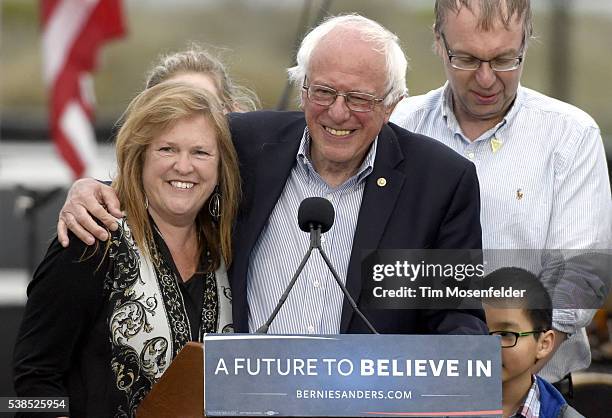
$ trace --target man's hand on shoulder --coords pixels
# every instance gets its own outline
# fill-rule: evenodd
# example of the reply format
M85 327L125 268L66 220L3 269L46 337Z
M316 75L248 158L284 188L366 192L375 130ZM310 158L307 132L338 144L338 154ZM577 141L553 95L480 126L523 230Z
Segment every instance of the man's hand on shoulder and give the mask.
M115 192L111 187L91 178L84 178L76 181L69 190L66 201L60 212L57 228L58 239L63 247L67 247L69 243L68 234L68 228L80 239L88 245L94 244L96 238L104 241L108 239L108 232L93 219L96 218L112 231L116 230L118 226L115 218L123 217L118 199Z

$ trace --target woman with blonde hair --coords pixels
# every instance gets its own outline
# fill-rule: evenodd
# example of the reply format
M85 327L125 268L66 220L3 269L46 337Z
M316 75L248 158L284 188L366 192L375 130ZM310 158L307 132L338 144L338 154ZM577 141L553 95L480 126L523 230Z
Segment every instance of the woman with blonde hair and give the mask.
M224 113L235 112L244 112L256 110L260 107L260 102L256 94L251 90L235 83L229 75L225 65L209 51L194 43L188 49L160 56L152 66L147 75L145 85L145 90L166 81L177 81L189 84L196 88L203 89L216 96L220 103ZM64 246L68 246L68 230L65 219L60 218L57 230L60 243ZM114 217L104 217L107 208L99 205L95 209L91 209L91 214L98 214L104 222L114 223ZM87 227L104 234L105 230L93 221ZM78 228L78 224L72 223L72 227ZM94 241L86 241L91 245ZM118 208L108 207L112 210Z
M225 114L218 100L205 90L194 88L192 84L170 80L147 88L130 103L123 117L116 144L118 173L112 184L127 216L118 220L119 228L110 234L110 239L89 248L78 239L71 239L67 249L54 240L28 288L28 302L15 349L14 364L16 393L21 396L70 397L70 416L133 416L138 405L183 346L190 340L201 341L206 332L228 332L232 331L231 304L226 268L231 262L231 233L239 202L240 186L237 157L231 139Z
M191 83L199 87L206 89L217 96L227 112L243 112L257 110L260 106L260 102L256 94L246 87L236 84L229 76L225 65L215 56L200 46L194 43L187 49L160 57L149 72L145 84L145 88L149 88L169 79Z

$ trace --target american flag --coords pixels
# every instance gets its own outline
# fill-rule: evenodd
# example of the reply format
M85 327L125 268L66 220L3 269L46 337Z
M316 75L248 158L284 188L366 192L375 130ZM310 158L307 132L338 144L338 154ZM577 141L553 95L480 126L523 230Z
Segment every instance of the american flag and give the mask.
M94 111L94 93L91 72L95 69L98 51L105 42L124 35L124 27L121 6L121 0L41 0L43 32L43 61L45 82L49 92L51 134L58 150L76 178L85 175L95 159L96 151L95 135L92 123Z

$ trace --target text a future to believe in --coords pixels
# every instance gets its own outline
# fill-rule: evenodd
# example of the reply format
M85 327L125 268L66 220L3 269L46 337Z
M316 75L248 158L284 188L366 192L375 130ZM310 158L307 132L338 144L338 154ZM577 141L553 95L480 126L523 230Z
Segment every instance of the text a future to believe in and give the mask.
M260 375L269 376L302 376L335 375L347 377L357 375L365 377L371 376L408 377L458 377L462 376L475 377L492 377L492 360L474 359L461 360L455 359L374 359L364 358L357 360L345 358L262 358L238 357L227 359L220 357L215 363L214 375L221 375L232 376L243 375L256 376Z

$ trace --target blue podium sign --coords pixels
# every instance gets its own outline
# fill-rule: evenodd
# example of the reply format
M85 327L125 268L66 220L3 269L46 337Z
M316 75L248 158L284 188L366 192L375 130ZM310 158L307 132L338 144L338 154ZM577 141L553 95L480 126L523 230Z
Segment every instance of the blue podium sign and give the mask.
M204 401L205 415L210 416L472 416L502 416L500 344L496 337L486 336L358 335L349 334L321 336L228 334L222 335L208 334L204 342L204 372L205 380Z

